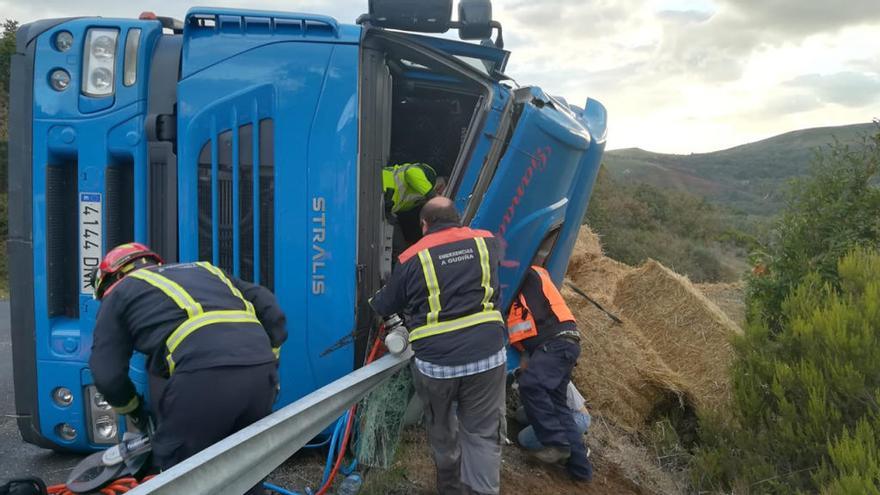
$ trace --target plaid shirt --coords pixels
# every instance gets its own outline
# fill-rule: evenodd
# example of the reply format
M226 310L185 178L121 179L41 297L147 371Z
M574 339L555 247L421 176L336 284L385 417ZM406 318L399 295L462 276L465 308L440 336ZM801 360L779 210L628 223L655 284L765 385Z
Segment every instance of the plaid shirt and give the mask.
M471 363L467 363L462 365L450 366L437 365L415 358L415 363L417 368L422 374L434 379L448 379L464 377L488 371L506 363L507 352L504 346L498 352L490 356Z

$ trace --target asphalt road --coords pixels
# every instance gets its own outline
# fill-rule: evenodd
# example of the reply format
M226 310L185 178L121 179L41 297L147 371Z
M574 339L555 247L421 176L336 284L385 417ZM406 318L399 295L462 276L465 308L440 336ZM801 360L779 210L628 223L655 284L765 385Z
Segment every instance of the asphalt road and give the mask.
M0 301L0 482L10 478L28 475L40 477L49 484L60 483L65 481L69 472L82 456L55 453L23 442L17 429L12 369L12 350L10 332L10 313L8 301Z

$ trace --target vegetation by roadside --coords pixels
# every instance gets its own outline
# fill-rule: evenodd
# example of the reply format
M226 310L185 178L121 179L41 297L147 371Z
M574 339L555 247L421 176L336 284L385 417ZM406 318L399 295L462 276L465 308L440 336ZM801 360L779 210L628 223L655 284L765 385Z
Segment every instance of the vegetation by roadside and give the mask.
M740 279L747 268L746 259L748 251L757 245L754 235L745 233L743 227L757 233L758 225L749 224L745 216L711 204L705 200L687 193L665 190L643 183L626 183L614 178L603 165L599 173L585 220L601 237L603 249L609 257L636 267L650 257L697 282L735 281Z
M702 490L744 493L880 493L880 303L880 152L880 130L865 140L865 146L856 150L839 143L818 156L811 176L795 184L773 239L758 256L759 268L748 280L748 323L745 336L736 341L738 359L733 370L733 399L729 418L703 418L700 431L701 443L692 462L695 486Z

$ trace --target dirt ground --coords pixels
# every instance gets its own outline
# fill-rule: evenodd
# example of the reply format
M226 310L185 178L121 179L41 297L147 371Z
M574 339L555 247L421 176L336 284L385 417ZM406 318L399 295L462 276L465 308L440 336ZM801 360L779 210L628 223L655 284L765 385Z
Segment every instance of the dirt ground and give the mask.
M573 495L577 494L598 495L619 494L623 495L651 493L642 490L623 476L616 465L607 462L595 453L591 457L594 463L594 480L589 483L572 482L563 467L549 466L531 461L523 450L514 445L503 447L501 494L548 494ZM374 469L369 472L362 494L367 495L391 494L395 495L414 494L433 494L435 472L423 428L414 425L405 431L397 461L389 470Z

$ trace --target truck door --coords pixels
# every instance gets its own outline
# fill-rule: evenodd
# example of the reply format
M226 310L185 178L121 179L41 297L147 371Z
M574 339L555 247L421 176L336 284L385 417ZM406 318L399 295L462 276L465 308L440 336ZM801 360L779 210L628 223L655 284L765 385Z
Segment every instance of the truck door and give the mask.
M490 159L483 166L472 196L482 201L469 203L464 216L473 226L494 232L505 248L500 275L505 308L517 292L525 269L529 266L542 243L563 239L553 249L550 260L559 259L565 262L548 265L557 284L561 282L570 252L571 233L579 229L605 140L594 142L589 131L567 105L546 95L539 88L523 88L513 92L511 105L498 128L495 145L504 149L490 151L502 156L495 167ZM596 154L587 154L595 146ZM559 247L568 251L558 252Z

